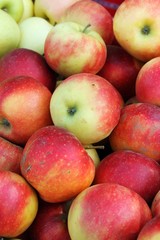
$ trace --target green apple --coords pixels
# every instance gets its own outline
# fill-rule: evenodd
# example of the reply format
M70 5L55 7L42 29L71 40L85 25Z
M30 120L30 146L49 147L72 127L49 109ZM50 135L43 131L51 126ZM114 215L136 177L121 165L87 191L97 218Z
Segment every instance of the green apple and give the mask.
M23 20L33 16L34 14L34 5L32 0L22 0L23 2L23 13L21 18L19 22L23 21Z
M23 12L23 0L1 0L0 3L0 9L1 9L5 11L9 14L14 18L16 22L19 22L20 18L21 19Z
M20 40L20 30L18 24L14 19L14 18L9 15L9 14L4 11L0 9L0 45L0 57L1 57L6 53L13 49L17 48Z
M33 50L37 52L42 55L44 52L44 46L45 40L49 32L52 28L53 26L46 20L40 17L37 17L33 16L26 19L19 23L19 27L21 32L21 38L19 43L19 47L21 48L25 48Z

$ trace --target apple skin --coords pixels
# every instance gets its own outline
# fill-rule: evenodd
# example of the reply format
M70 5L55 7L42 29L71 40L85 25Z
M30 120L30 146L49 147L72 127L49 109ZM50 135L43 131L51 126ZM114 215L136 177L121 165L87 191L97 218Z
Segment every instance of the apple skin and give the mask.
M6 79L10 78L24 75L25 76L29 76L36 79L49 89L51 92L55 89L57 76L55 72L48 66L43 56L42 56L38 53L32 50L23 48L17 48L4 55L0 60L0 82Z
M4 24L0 24L0 58L5 54L12 50L13 49L17 48L20 40L20 30L18 24L14 19L12 16L11 16L6 12L0 9L0 22Z
M108 45L107 48L107 56L106 61L104 65L98 74L98 75L103 77L109 81L120 93L125 101L134 96L135 94L135 84L138 72L139 72L141 68L143 63L139 61L132 56L127 52L120 46L114 45Z
M9 171L0 171L0 203L1 201L0 210L1 214L0 229L0 236L11 238L19 236L21 234L27 230L32 223L35 218L38 211L38 200L37 195L35 191L22 176L16 173Z
M159 33L160 25L160 18L159 13L160 9L159 0L155 0L153 5L153 1L133 0L125 0L119 7L116 12L113 19L113 29L115 37L117 41L125 50L136 58L142 61L146 62L151 59L160 55L160 31Z
M31 240L63 240L71 240L68 232L67 221L67 217L66 206L65 208L66 203L50 203L44 202L39 204L39 209L35 219L29 229L29 236Z
M74 22L62 22L64 23L59 23L53 27L51 31L47 35L44 46L44 54L46 61L51 68L56 72L64 77L70 76L74 74L83 72L96 74L101 69L105 62L107 55L107 50L106 45L101 36L97 32L90 30L90 27L84 26Z
M52 29L53 25L51 24L46 20L42 18L33 16L26 19L25 19L19 23L19 27L21 32L21 38L19 43L18 48L25 48L33 50L37 52L42 55L44 54L44 46L45 40L50 30Z
M153 217L156 216L160 215L160 191L158 191L155 196L153 200L151 205L151 209Z
M28 18L34 16L34 4L32 0L22 0L23 4L23 13L18 23L22 22L23 20Z
M20 164L22 174L27 181L36 189L39 194L41 199L45 201L53 203L67 201L75 196L84 189L91 185L94 178L95 172L95 166L90 156L88 155L83 146L75 136L71 133L65 129L51 125L42 128L36 131L29 139L26 144L24 148L23 155Z
M118 123L120 117L120 113L123 105L123 100L121 96L117 90L105 79L97 75L89 73L82 73L78 74L75 74L69 77L62 81L60 85L56 88L52 95L50 103L50 108L51 116L53 123L57 126L63 127L70 131L78 137L82 144L90 144L98 142L103 139L107 137Z
M108 10L106 11L110 11L109 12L112 16L113 18L116 11L119 6L124 0L93 0L96 2L100 4Z
M22 155L23 149L22 147L15 144L1 137L0 138L0 171L12 171L19 174L21 173L20 170L20 162Z
M118 150L127 149L125 150L130 150L141 153L159 162L160 160L160 120L159 122L160 116L160 109L158 106L148 103L134 103L127 105L122 109L120 119L118 123L112 132L109 137L110 144L113 151Z
M80 0L70 0L60 1L59 0L58 5L56 0L35 0L34 3L34 15L48 20L52 25L56 24L69 6L78 1Z
M37 130L42 127L52 124L49 107L51 96L51 92L44 85L33 78L24 76L18 76L20 77L10 78L5 80L0 83L0 136L18 145L24 146L27 141L32 134Z
M141 230L138 236L137 240L156 240L160 239L160 216L155 216L157 217L154 217L145 224Z
M120 150L112 153L103 158L100 163L96 169L96 172L94 182L96 184L108 182L109 183L117 183L129 188L137 192L140 196L144 198L149 205L152 201L155 195L160 189L160 165L154 160L144 155L133 151L127 150Z
M72 240L91 240L96 239L101 240L105 239L106 240L135 240L139 232L146 222L151 219L151 211L148 205L142 197L134 191L123 186L118 184L108 183L99 184L93 185L81 192L73 201L70 207L68 217L68 229Z
M136 96L139 102L146 102L154 104L158 106L160 106L160 88L159 90L160 82L160 78L159 74L160 70L160 57L156 57L145 63L139 72L136 81L136 86L135 84L136 92Z
M84 27L90 24L90 29L99 33L107 45L112 43L113 39L114 39L113 28L113 20L111 15L102 5L98 3L93 1L84 0L80 0L69 6L62 16L59 22L65 22L70 21L78 23L84 26Z
M0 9L1 9L6 12L17 22L19 22L23 14L24 8L23 1L21 0L13 0L15 1L9 0L1 0L0 3Z

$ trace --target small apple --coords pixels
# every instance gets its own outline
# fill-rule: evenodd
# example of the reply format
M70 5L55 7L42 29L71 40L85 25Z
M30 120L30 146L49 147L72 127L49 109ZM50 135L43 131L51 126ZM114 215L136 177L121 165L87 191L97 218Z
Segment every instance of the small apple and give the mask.
M34 4L32 0L22 0L23 2L23 13L19 21L19 23L23 21L23 20L28 18L34 16Z
M110 135L109 139L112 150L123 150L121 149L132 150L141 153L159 162L160 160L160 120L159 122L160 116L160 108L154 104L146 103L131 103L133 104L126 105L122 108L120 119L118 123Z
M82 144L92 144L98 142L103 139L107 137L112 131L119 121L121 109L123 105L123 100L121 96L117 90L105 79L97 75L89 73L82 73L78 74L75 74L69 77L62 81L60 85L56 88L52 95L50 103L50 110L51 116L53 123L57 126L63 127L67 129L76 135Z
M1 0L0 3L0 9L6 12L17 22L19 22L19 21L21 18L23 14L24 8L23 1L21 0Z
M18 47L21 48L25 48L33 50L37 52L42 55L44 54L44 44L47 36L49 32L53 27L48 21L40 17L31 16L26 19L25 19L19 23L19 27L21 32L21 38Z
M154 160L148 157L143 154L139 153L129 150L120 150L112 153L103 158L96 169L96 172L94 182L97 184L106 182L117 183L129 188L133 190L146 200L149 205L152 201L155 195L160 189L160 165Z
M156 216L160 215L160 191L158 191L155 195L151 205L151 209L153 217Z
M112 43L113 39L114 39L113 28L113 22L111 14L100 4L94 1L84 0L80 0L69 6L62 16L59 22L65 22L70 21L78 23L84 26L84 27L90 24L90 29L99 33L107 45Z
M159 32L160 26L160 17L159 13L160 11L160 7L159 0L155 0L153 5L153 2L149 0L146 1L142 0L126 0L121 3L116 12L113 19L113 29L115 37L118 43L129 53L136 58L144 62L146 62L151 59L160 55L160 30Z
M120 92L122 96L125 101L134 96L135 94L135 84L137 75L142 66L142 63L136 59L127 52L120 46L114 45L108 45L107 48L107 56L106 61L104 65L98 74L106 79Z
M0 136L3 137L12 142L19 145L24 145L28 139L35 131L44 126L52 124L49 107L51 95L51 92L44 85L33 78L25 76L18 76L20 77L10 78L5 80L0 83Z
M100 157L96 149L94 147L93 149L91 145L91 148L87 148L87 150L85 147L85 149L90 157L91 157L94 163L94 164L96 168L99 164L100 162Z
M59 1L58 4L56 0L35 0L34 3L34 12L35 16L37 16L46 19L53 25L57 23L68 7L79 0L71 0Z
M135 86L136 90L136 96L139 102L146 102L154 104L158 106L160 106L160 87L159 89L160 83L160 73L159 75L160 69L160 57L156 57L145 63L139 72L137 77L136 80Z
M157 217L154 217L147 222L143 227L140 232L137 238L137 240L159 240L160 238L160 216L155 216Z
M138 194L132 190L123 186L118 184L108 183L99 184L93 185L84 190L79 194L76 197L72 202L69 210L68 217L68 228L70 236L72 240L85 240L83 239L91 240L95 239L102 240L117 240L121 239L130 240L135 240L139 232L146 222L151 219L151 211L148 205L142 197Z
M38 200L36 192L34 190L22 176L16 173L14 173L10 171L0 171L0 203L1 201L0 208L1 215L0 228L0 236L10 238L16 237L21 234L29 228L35 218L38 211Z
M101 36L96 32L90 29L90 25L84 26L74 22L62 22L64 23L59 23L54 26L47 35L46 40L44 46L44 54L46 61L51 68L56 72L64 77L67 77L74 74L83 72L90 73L97 73L101 69L105 62L107 54L107 50L106 45Z
M67 217L68 213L66 211L66 206L65 208L66 203L50 203L44 202L40 204L39 203L39 207L37 215L29 229L29 235L31 240L63 240L71 240L68 232L67 221Z
M6 12L0 9L0 23L1 21L0 28L0 58L6 53L12 50L13 49L17 48L20 40L20 30L18 24L14 19L12 16L11 16Z
M48 66L43 56L42 56L38 53L32 50L23 48L17 48L4 55L0 60L0 82L6 79L19 76L29 76L36 79L36 80L40 82L45 86L46 86L52 93L55 88L56 84L56 80L57 76L55 72Z
M83 146L77 138L71 133L65 129L53 125L42 128L33 133L27 142L24 148L23 155L20 162L21 172L24 178L36 189L39 194L40 198L45 201L53 203L60 202L68 201L74 197L80 192L86 188L91 185L94 178L95 172L95 166L90 156L88 155Z
M23 149L22 147L15 144L1 137L0 138L0 171L5 170L12 171L16 173L20 174L20 162L22 155Z

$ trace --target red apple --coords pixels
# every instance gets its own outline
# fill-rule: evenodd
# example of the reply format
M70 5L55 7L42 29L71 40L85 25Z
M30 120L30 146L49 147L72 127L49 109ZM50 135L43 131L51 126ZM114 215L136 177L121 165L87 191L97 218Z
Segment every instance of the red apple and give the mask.
M115 13L119 6L124 0L94 0L94 1L99 3L100 4L108 10L113 17Z
M21 146L14 144L11 142L1 137L0 138L0 170L7 170L15 172L20 174L20 161L22 156L23 148Z
M50 103L50 110L53 123L57 126L63 127L74 133L83 144L90 144L98 142L109 136L109 135L118 123L120 116L121 109L123 105L123 100L121 96L114 86L105 79L97 75L89 73L81 73L79 74L75 74L63 80L61 84L56 88L52 95Z
M72 240L80 240L84 239L91 240L95 239L102 240L117 240L121 239L126 240L135 240L139 232L146 222L151 219L151 211L148 205L144 199L138 194L132 190L123 186L118 184L108 183L99 184L93 185L83 191L75 198L71 204L69 211L68 218L68 229Z
M154 104L158 106L160 106L160 87L159 89L160 83L160 57L156 57L144 64L140 71L139 72L136 81L136 86L135 84L136 90L136 96L139 102L146 102Z
M51 68L57 73L63 76L63 77L67 77L77 73L85 72L86 73L91 73L95 74L101 69L105 62L107 54L107 50L106 45L99 33L91 29L89 24L84 26L75 22L63 22L57 24L51 29L46 38L44 46L44 54L46 61Z
M104 65L98 74L108 80L121 94L125 101L134 96L135 94L135 84L137 75L142 66L142 63L136 59L124 50L122 47L114 45L108 45L107 48L107 56L106 61Z
M160 160L160 108L154 104L146 103L133 103L123 107L121 114L120 119L118 123L110 135L109 139L111 147L114 151L123 149L130 150L141 153L159 162Z
M44 84L51 92L55 89L56 81L56 73L51 69L50 68L46 62L43 56L42 56L38 53L32 50L23 48L17 48L4 55L0 60L0 82L4 80L9 78L23 75L32 77Z
M10 238L16 237L18 236L27 230L32 223L36 216L38 209L38 200L36 192L34 190L22 176L16 173L14 173L10 171L0 171L0 203L1 201L0 208L1 217L0 226L0 236Z
M94 178L95 172L95 166L93 161L89 155L88 155L83 146L77 138L71 133L65 129L51 125L42 128L36 131L29 139L26 144L24 148L23 155L20 163L21 169L21 173L32 186L36 189L40 196L44 201L51 202L60 202L69 200L75 196L84 189L89 186L90 186Z
M51 92L43 84L31 77L23 76L11 78L0 82L0 136L3 137L12 142L19 145L24 145L30 136L38 129L44 126L52 124L49 107L51 96Z
M44 202L40 204L38 212L34 221L30 227L29 230L29 236L31 240L63 240L70 240L70 237L68 232L67 221L67 217L68 213L66 211L66 206L65 208L66 203L50 203Z
M106 182L117 183L129 188L133 190L143 197L149 205L153 199L155 195L160 189L160 165L154 160L148 157L143 154L128 150L120 150L112 153L103 158L100 163L96 169L95 180L93 181L97 184Z
M95 31L99 33L105 42L107 44L111 44L113 40L114 36L113 31L113 22L111 14L100 4L94 1L84 0L79 0L67 8L67 9L62 16L60 20L60 22L65 22L70 21L78 23L84 26L84 27L90 24L90 29Z
M155 196L152 202L151 207L152 215L155 216L160 215L160 191L158 191Z
M138 236L137 240L159 240L160 238L160 216L155 216L157 217L154 217L145 224L141 230Z

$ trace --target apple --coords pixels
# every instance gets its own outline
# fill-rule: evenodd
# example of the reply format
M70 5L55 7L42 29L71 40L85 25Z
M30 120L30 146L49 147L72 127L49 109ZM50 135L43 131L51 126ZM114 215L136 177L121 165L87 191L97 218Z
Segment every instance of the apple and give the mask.
M71 240L68 232L67 221L67 217L66 206L65 208L66 203L51 203L43 202L43 204L40 204L38 212L34 221L30 227L29 230L29 235L31 240L63 240Z
M113 28L113 20L111 15L102 5L98 3L93 1L84 0L80 0L69 6L62 16L59 22L65 22L70 21L78 23L84 26L84 27L90 24L90 29L99 33L107 45L112 43L113 39L114 39Z
M106 61L104 65L98 74L99 75L107 79L121 94L124 100L127 101L127 100L135 95L135 84L137 76L142 66L142 62L139 61L132 56L127 52L120 46L114 45L108 45L107 48L107 56Z
M160 189L155 195L151 205L151 209L153 217L156 216L160 215Z
M13 49L17 48L20 40L20 30L18 24L14 19L12 16L11 16L6 12L1 9L0 10L0 23L1 21L0 28L0 58L6 53L12 50Z
M44 54L44 44L47 36L50 31L53 27L48 21L40 17L31 16L26 19L25 19L19 23L19 27L21 32L21 38L18 47L21 48L25 48L33 50L37 52L42 55Z
M94 164L96 168L99 164L101 160L99 155L97 151L93 146L93 149L91 145L91 148L87 148L87 150L85 147L85 149L90 157L91 157L94 163Z
M95 166L90 156L88 155L83 146L77 138L71 133L65 129L53 125L42 128L33 133L27 142L24 148L23 155L21 159L20 164L21 172L23 176L37 191L41 199L48 202L54 203L67 201L73 198L80 192L86 188L91 185L94 178L95 172Z
M0 171L0 203L1 201L0 208L1 215L0 228L0 236L10 238L16 237L24 232L32 223L35 218L38 211L38 200L37 195L35 191L22 176L16 173L9 171Z
M21 173L20 170L20 162L22 155L23 149L22 147L15 144L1 137L0 138L0 171L6 171L4 170L11 171L12 171L19 174Z
M112 16L113 18L114 16L114 15L119 6L124 0L92 0L100 4L107 9Z
M155 216L157 217L154 217L145 224L141 230L138 236L137 240L156 240L160 239L160 216Z
M67 129L73 133L80 140L82 144L91 144L96 143L105 138L110 134L117 124L119 120L121 111L123 104L123 100L121 96L117 90L105 79L97 75L89 73L78 73L80 74L75 74L67 78L61 82L52 94L50 105L50 110L51 116L53 123L57 126L63 127Z
M132 190L121 185L112 183L102 183L100 184L92 185L78 194L71 204L68 215L68 228L70 236L72 240L91 240L95 239L102 240L114 240L116 239L135 240L139 232L146 222L151 219L151 211L148 205L144 199L138 194Z
M158 106L160 106L160 88L159 90L160 82L159 72L160 70L160 57L156 57L145 63L139 72L136 81L136 86L135 84L136 92L136 96L139 102L146 102L154 104Z
M6 79L10 78L24 75L25 76L29 76L36 79L49 89L52 93L54 89L55 89L57 76L55 72L48 66L43 56L42 56L38 53L32 50L23 48L17 48L4 55L4 56L0 58L0 82Z
M118 150L103 158L96 169L96 172L94 182L96 184L108 182L106 183L117 183L129 188L133 190L143 197L149 205L151 203L155 195L160 189L160 165L154 160L148 157L143 154L139 153L129 150Z
M153 5L153 2L149 0L146 1L142 0L126 0L121 3L116 12L113 19L113 29L115 37L118 43L129 53L136 58L142 61L146 62L151 59L160 55L160 41L159 43L160 35L160 31L159 33L160 25L160 14L159 16L160 7L159 0L155 0Z
M36 16L47 19L52 25L57 24L55 23L59 22L60 17L62 16L68 7L79 0L71 0L59 1L58 4L56 0L35 0L34 3L34 12L35 16Z
M19 23L23 21L23 20L31 17L34 16L34 4L32 0L22 0L23 4L23 13L19 21Z
M146 103L134 103L127 105L122 109L120 119L118 123L110 135L109 139L112 150L123 150L121 149L132 150L141 153L159 162L160 160L160 120L159 122L160 116L160 108L154 104Z
M67 77L74 74L83 72L90 73L97 73L101 69L105 62L107 55L107 50L106 45L101 36L96 32L90 29L90 25L84 26L74 22L63 22L57 24L51 29L46 38L44 46L44 54L46 61L51 68L56 72L64 77Z
M51 92L44 85L33 78L25 76L21 76L17 77L11 78L5 80L0 83L0 136L3 137L12 142L19 145L24 146L27 141L32 134L37 130L42 127L52 124L49 107L51 96Z
M19 22L19 21L21 18L23 14L24 8L23 1L21 0L1 0L0 3L0 9L6 12L17 22Z

